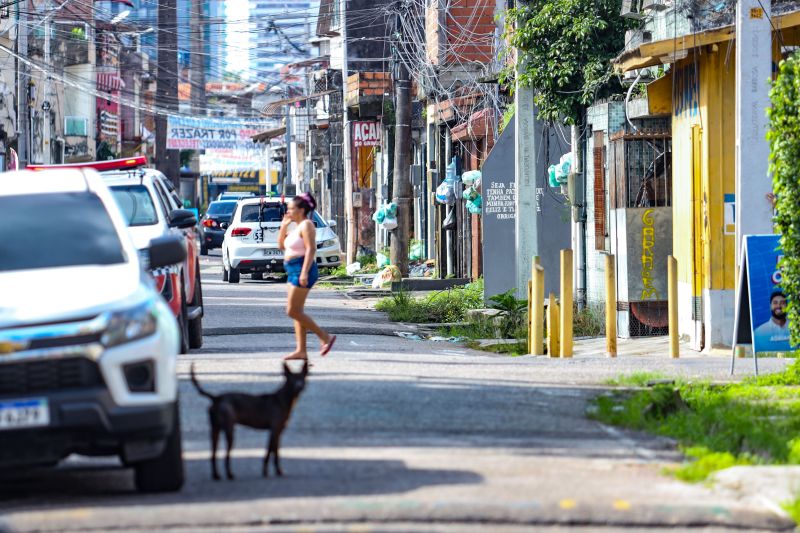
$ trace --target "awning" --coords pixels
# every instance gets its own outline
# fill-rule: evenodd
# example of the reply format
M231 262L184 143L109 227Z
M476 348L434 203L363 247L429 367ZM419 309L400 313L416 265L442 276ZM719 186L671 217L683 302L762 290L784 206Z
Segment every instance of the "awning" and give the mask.
M266 142L273 138L278 137L286 133L286 126L282 127L276 128L264 131L250 137L255 143Z
M126 86L124 82L116 73L110 72L112 73L97 73L97 90L107 92L112 92L119 91Z
M487 108L472 114L465 122L458 125L451 130L451 138L455 141L460 141L470 139L475 140L484 138L493 134L495 127L495 118L493 109Z

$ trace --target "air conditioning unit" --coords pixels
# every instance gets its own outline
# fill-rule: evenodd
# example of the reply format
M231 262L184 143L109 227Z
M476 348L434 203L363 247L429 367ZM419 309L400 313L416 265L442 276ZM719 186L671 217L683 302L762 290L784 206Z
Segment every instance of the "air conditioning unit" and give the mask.
M622 7L620 13L622 17L627 18L639 20L644 18L646 16L642 13L641 6L641 2L644 0L622 0Z
M641 8L643 12L652 11L663 11L669 7L667 0L642 0Z

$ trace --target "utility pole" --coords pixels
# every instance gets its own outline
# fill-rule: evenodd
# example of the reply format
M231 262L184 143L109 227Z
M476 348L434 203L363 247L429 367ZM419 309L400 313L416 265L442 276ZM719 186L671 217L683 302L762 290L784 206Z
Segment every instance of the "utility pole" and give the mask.
M52 138L51 123L50 90L51 86L49 73L45 73L43 81L42 100L42 123L43 164L52 164ZM47 68L50 68L51 56L50 50L51 44L51 27L49 19L44 21L45 36L44 43L44 62Z
M403 59L398 59L394 83L396 99L395 108L396 123L395 130L395 152L393 178L393 200L397 207L397 219L398 223L390 248L390 260L400 271L403 276L408 276L408 259L411 225L411 205L412 189L409 175L410 169L411 135L411 99L409 73Z
M751 234L770 234L774 233L772 224L773 208L765 196L772 191L772 184L768 169L769 149L766 133L768 126L765 110L770 107L768 80L771 76L772 60L772 37L770 3L757 0L738 0L736 15L736 51L735 55L736 89L735 121L736 129L735 196L736 260L738 266L743 236Z
M28 91L29 77L27 64L18 57L17 62L17 104L18 108L17 121L17 155L20 169L24 169L29 161L29 137L30 115L28 104ZM26 0L17 4L17 55L23 58L28 58L28 16L29 4Z
M177 42L177 0L161 0L158 9L158 33L157 80L155 105L160 108L177 113L178 105L178 82L177 73L178 69ZM174 184L176 189L180 190L180 156L178 150L166 150L166 143L168 120L167 114L159 111L156 115L156 165Z
M346 264L352 264L356 258L356 222L353 201L353 189L352 166L350 123L348 114L347 95L348 63L347 28L346 9L347 0L339 1L340 11L342 51L342 101L343 123L343 140L342 144L344 179L344 203L346 222Z
M205 38L204 32L206 28L205 14L202 10L202 3L198 3L193 5L190 15L191 20L190 25L194 30L196 34L191 45L191 74L192 84L191 89L192 113L196 116L205 115L206 98L205 89L205 56L204 52Z

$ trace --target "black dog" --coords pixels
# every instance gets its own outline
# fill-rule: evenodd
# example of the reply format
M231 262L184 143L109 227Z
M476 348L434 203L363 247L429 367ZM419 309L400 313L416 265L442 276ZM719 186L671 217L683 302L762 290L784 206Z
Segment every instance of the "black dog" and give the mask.
M219 434L221 430L225 432L227 443L225 466L228 479L234 479L230 465L230 455L233 443L235 425L238 424L257 429L271 430L262 472L263 476L267 478L270 455L274 453L274 464L277 475L282 476L283 472L280 467L278 451L281 434L285 428L294 405L305 386L306 377L308 373L308 364L306 361L301 372L295 373L284 363L284 373L286 380L282 387L272 394L254 395L239 393L227 393L219 395L213 395L204 390L197 381L194 371L194 364L191 368L191 379L199 393L211 399L212 403L209 409L212 451L211 462L213 479L220 480L217 469L216 458Z

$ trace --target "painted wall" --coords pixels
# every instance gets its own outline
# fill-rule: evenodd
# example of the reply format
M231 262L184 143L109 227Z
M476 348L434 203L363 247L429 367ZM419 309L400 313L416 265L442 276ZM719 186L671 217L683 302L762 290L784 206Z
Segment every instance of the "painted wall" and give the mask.
M675 65L672 124L673 146L673 252L678 264L680 334L689 338L694 349L729 345L732 333L735 268L735 236L731 209L735 190L734 156L735 152L735 68L732 60L726 62L728 45L722 45L715 51L707 49L691 51L688 57ZM726 201L729 212L726 219Z

